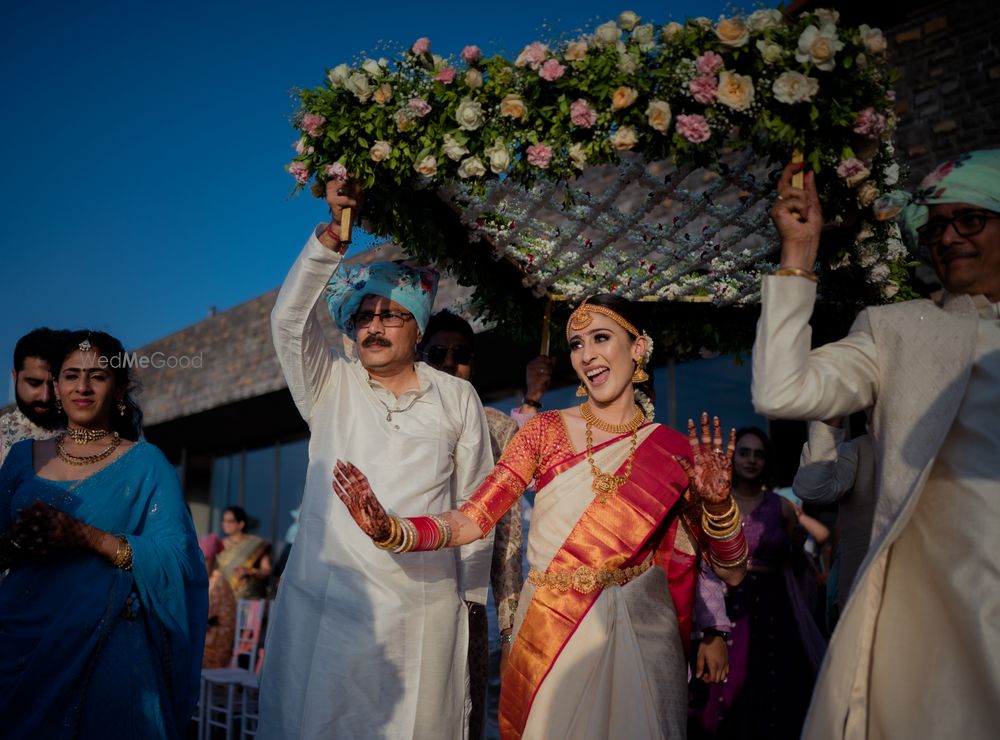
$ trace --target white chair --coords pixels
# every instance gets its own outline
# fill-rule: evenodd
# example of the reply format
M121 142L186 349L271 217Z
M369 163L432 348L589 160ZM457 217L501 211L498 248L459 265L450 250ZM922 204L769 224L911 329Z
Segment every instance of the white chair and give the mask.
M223 728L225 740L233 740L233 726L240 718L240 706L237 702L237 695L246 679L252 678L256 681L259 651L262 640L262 628L267 602L263 600L248 600L240 599L237 606L237 619L232 658L229 667L202 670L199 710L199 740L210 740L214 728Z

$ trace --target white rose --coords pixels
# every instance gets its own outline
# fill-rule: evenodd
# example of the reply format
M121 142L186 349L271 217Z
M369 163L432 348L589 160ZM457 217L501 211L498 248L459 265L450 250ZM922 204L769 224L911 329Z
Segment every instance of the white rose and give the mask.
M870 54L876 55L884 53L887 49L887 42L881 30L877 28L872 28L866 25L861 25L859 28L865 49Z
M872 282L881 283L888 279L890 275L890 271L888 266L884 264L876 264L869 270L869 278Z
M750 108L754 98L754 88L752 78L747 76L728 71L722 71L719 76L719 81L717 93L717 98L719 102L735 110L744 111Z
M684 27L679 22L671 22L664 26L662 32L662 36L665 41L669 43L673 42L682 32Z
M476 69L470 69L466 71L465 80L465 84L469 87L474 89L482 87L483 83L483 77L481 72Z
M836 29L833 25L826 25L818 29L810 24L803 32L798 41L798 46L795 56L796 60L801 63L812 62L819 70L830 71L835 68L835 54L842 49L844 45L837 36Z
M377 140L370 150L370 158L376 162L381 162L386 160L390 156L392 149L390 143L385 140Z
M896 295L899 289L899 285L895 283L890 281L885 284L882 289L882 293L885 298L891 298Z
M633 40L637 43L645 50L652 48L654 41L655 30L653 24L644 24L635 28L632 35Z
M710 18L702 16L693 19L693 23L703 28L712 28L714 24Z
M667 131L671 122L672 114L671 109L668 102L660 100L652 100L649 104L646 111L647 120L651 128L662 133Z
M432 177L437 173L437 161L435 157L431 156L427 156L418 162L414 164L414 169L423 176Z
M899 163L894 163L884 168L883 175L885 183L890 186L895 184L898 182L900 171Z
M482 124L484 119L482 107L480 103L467 98L458 105L455 116L460 128L464 130L470 131L478 129Z
M770 41L758 40L755 45L760 52L765 63L771 65L779 63L785 54L785 50L778 44Z
M780 28L784 22L782 12L776 9L759 9L750 14L747 22L751 31L758 33L769 30Z
M810 101L815 96L819 89L818 80L806 76L798 72L784 72L773 82L772 89L775 99L786 104L793 104Z
M380 78L384 73L383 69L376 60L367 59L361 64L362 68L371 78L376 79Z
M342 87L350 75L351 71L347 64L339 64L328 73L328 79L332 87Z
M370 99L373 91L368 79L365 75L359 72L355 72L350 75L344 84L344 88L355 95L360 102L365 103Z
M453 161L458 161L470 152L452 136L446 133L443 138L443 151L446 156Z
M482 176L486 171L485 167L478 157L474 156L463 160L458 169L458 174L461 178L476 177Z
M821 8L814 11L814 15L820 20L822 25L836 25L839 21L840 15L838 11L833 9L825 9Z
M617 67L619 72L625 75L631 75L635 73L638 67L638 61L626 51L619 53L619 55Z
M597 27L594 37L598 44L606 46L614 44L620 39L620 30L615 21L609 21Z
M568 150L568 155L574 166L581 170L586 166L587 158L582 143L573 143Z
M624 151L632 149L639 141L634 128L630 126L621 126L610 138L611 142L614 148L618 151Z
M637 14L631 11L623 11L618 18L618 22L624 30L629 31L635 28L641 19Z
M509 167L511 163L511 158L507 149L502 140L497 139L491 147L487 149L485 153L489 158L490 168L493 173L500 174L506 171Z
M857 198L860 206L867 207L871 205L880 195L878 187L876 184L870 181L865 181L858 190Z

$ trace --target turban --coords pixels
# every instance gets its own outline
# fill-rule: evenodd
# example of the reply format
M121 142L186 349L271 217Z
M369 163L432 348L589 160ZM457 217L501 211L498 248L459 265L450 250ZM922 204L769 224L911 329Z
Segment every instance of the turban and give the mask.
M425 267L413 267L398 261L386 261L367 264L356 264L334 273L326 287L325 296L330 313L340 330L353 336L353 329L349 324L366 295L380 296L395 302L413 314L421 334L427 326L436 293L439 276L435 270Z

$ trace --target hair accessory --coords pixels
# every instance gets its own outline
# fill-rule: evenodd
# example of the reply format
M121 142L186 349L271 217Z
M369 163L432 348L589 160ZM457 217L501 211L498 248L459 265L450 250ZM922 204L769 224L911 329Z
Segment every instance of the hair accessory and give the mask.
M585 300L571 314L567 323L567 339L569 339L571 331L579 331L584 329L592 323L593 319L592 313L598 313L609 318L637 338L642 335L636 327L614 310L601 305L590 304Z

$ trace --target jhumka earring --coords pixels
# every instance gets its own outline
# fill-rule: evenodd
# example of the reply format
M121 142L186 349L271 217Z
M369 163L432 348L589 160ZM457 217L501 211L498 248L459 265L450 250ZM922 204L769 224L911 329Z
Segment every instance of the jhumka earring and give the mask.
M582 382L574 394L578 397L587 397L588 393L585 386Z
M639 384L649 380L649 375L643 370L643 361L639 360L637 363L636 368L631 379L633 384Z
M120 400L117 407L121 416L124 416L125 414L126 409L126 405L124 401Z

